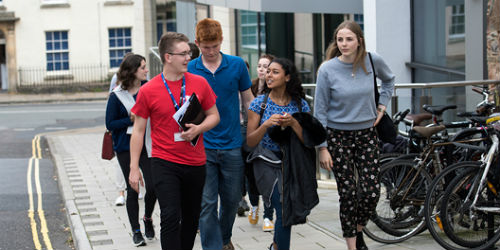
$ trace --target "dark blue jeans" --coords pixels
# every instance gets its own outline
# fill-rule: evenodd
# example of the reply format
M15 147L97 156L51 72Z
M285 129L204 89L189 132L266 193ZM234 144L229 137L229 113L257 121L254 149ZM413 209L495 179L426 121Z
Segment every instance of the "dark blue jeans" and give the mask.
M211 250L216 249L222 249L222 246L228 244L231 239L233 226L239 201L241 201L241 185L244 166L240 148L226 150L210 149L206 149L206 153L207 159L205 185L203 191L202 208L200 216L200 236L203 249ZM220 206L218 206L218 201L220 197Z
M284 227L282 221L282 205L279 191L278 184L275 184L273 192L271 198L271 205L275 208L276 214L276 219L274 231L274 236L273 240L277 245L279 250L288 250L290 247L291 230L291 226Z

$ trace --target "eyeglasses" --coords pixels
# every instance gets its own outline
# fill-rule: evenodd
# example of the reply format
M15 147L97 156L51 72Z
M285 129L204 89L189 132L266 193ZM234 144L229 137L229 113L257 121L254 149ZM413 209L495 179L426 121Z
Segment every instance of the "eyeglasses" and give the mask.
M166 52L171 55L176 55L185 57L187 56L192 57L192 51L186 51L184 52L178 53L176 53Z

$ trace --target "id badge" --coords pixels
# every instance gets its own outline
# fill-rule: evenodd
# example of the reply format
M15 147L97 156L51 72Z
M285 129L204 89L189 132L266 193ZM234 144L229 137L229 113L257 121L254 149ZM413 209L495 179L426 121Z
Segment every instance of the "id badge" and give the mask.
M181 141L185 141L181 136L181 132L176 132L178 133L174 133L174 141L177 142Z

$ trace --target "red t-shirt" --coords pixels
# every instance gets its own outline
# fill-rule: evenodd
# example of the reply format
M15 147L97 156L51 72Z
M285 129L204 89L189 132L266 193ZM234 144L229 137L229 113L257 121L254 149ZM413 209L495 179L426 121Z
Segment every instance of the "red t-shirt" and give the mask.
M171 162L194 166L200 166L206 164L206 156L203 141L203 136L201 135L196 146L192 146L190 142L186 141L174 142L174 133L180 132L180 127L176 121L172 117L176 111L171 98L162 80L161 73L141 87L134 106L131 111L135 114L145 119L150 118L152 142L152 157L160 158ZM206 80L202 77L186 72L184 74L186 85L186 100L195 92L203 109L207 110L214 106L216 102L216 96ZM166 81L178 105L180 105L179 101L182 83L182 79L174 82Z

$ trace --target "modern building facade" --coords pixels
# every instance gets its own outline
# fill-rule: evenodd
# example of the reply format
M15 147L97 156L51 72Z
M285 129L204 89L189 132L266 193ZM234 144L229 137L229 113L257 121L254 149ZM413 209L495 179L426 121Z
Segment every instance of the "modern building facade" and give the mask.
M182 5L183 12L177 11L177 20L184 20L185 13L196 11L197 18L208 16L218 20L225 25L223 51L241 56L251 64L253 69L259 54L268 53L293 59L301 72L304 82L314 82L316 69L322 62L325 50L331 40L335 27L345 19L352 19L361 24L365 33L367 49L382 55L396 75L398 83L420 83L487 79L486 54L486 27L488 10L500 4L499 1L491 0L466 1L462 0L367 0L341 1L322 0L300 1L278 0L273 1L253 0L226 1L214 0L177 0L176 5ZM472 93L470 86L426 90L416 89L405 89L397 90L398 99L396 109L411 107L413 112L419 112L422 103L428 102L435 104L457 104L459 111L472 111L481 96ZM189 33L193 29L183 30L178 28L178 31ZM194 27L197 21L192 20L189 26Z

